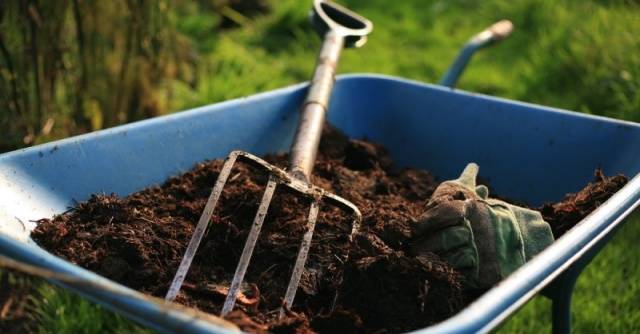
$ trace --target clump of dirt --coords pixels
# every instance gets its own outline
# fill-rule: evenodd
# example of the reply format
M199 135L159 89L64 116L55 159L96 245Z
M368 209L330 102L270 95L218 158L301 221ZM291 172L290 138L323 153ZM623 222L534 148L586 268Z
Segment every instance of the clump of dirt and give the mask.
M398 332L420 328L444 320L459 311L470 299L461 288L461 275L433 254L421 257L411 257L406 253L411 236L410 223L419 216L438 183L428 171L409 168L401 170L395 167L388 153L382 146L364 141L351 140L330 127L325 127L312 182L353 202L362 211L363 219L359 232L351 244L348 237L351 229L349 217L338 209L327 205L321 207L309 255L293 307L281 321L277 316L304 231L304 222L309 206L308 200L289 193L285 187L277 189L250 264L235 311L226 317L247 332L305 333L310 332ZM166 293L222 165L222 160L199 163L191 170L170 179L160 186L148 188L125 197L100 194L51 219L42 219L32 234L33 239L44 248L74 263L145 293L161 297ZM232 172L176 302L215 314L219 313L266 183L266 177L248 165L240 164ZM265 158L278 166L286 166L287 155L272 155ZM563 217L552 212L549 216L559 226L568 226ZM583 210L570 215L583 215L590 206L582 205Z
M447 265L436 258L419 256L414 258L405 256L401 251L387 254L363 258L354 262L349 262L345 271L345 281L341 288L342 295L344 300L344 307L352 309L362 316L364 322L369 329L385 328L387 324L396 324L393 330L403 332L430 325L434 319L444 319L460 309L462 305L462 289L460 284L457 280L458 274ZM388 309L388 305L394 305L393 313ZM438 307L433 307L433 302L439 302Z
M544 205L538 209L542 214L544 219L550 224L555 238L557 239L597 208L625 185L629 180L623 175L617 175L610 177L606 177L603 173L601 169L597 169L594 174L594 181L578 192L573 194L567 194L563 200L557 203L549 203Z

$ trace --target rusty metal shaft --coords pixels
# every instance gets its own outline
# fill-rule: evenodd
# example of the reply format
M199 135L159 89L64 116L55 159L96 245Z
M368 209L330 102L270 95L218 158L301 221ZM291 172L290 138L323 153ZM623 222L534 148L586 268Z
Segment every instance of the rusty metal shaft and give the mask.
M305 102L303 104L297 130L290 150L289 171L300 179L310 182L310 176L315 162L326 114L334 83L337 64L344 44L344 38L331 29L325 34L323 44L318 58L316 67Z

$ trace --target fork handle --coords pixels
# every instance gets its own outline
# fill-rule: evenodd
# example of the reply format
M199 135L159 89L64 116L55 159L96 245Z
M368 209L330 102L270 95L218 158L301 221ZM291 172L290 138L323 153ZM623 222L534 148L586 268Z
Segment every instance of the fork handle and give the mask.
M330 29L324 36L323 44L317 62L314 74L305 100L303 104L295 136L290 150L289 171L296 177L310 183L310 177L316 158L325 118L335 79L336 68L341 51L344 45L344 37Z

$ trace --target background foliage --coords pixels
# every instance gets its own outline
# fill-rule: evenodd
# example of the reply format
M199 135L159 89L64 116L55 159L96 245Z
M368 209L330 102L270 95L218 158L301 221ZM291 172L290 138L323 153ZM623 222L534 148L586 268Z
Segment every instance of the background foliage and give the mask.
M292 0L149 0L89 1L8 0L0 3L0 152L271 89L309 79L319 41L307 23L308 1ZM458 85L461 89L633 121L640 121L640 5L637 1L611 0L566 1L536 0L506 1L439 0L369 1L344 0L340 2L370 18L376 26L364 50L344 52L339 72L376 72L436 83L466 39L489 24L507 17L517 26L513 36L496 47L478 54ZM640 268L634 256L640 252L640 228L637 214L580 278L573 310L577 332L632 332L640 330ZM29 306L31 331L68 333L127 332L134 325L76 296L35 282ZM535 332L549 329L548 301L538 297L506 324L505 332ZM13 276L2 285L18 286L22 279Z

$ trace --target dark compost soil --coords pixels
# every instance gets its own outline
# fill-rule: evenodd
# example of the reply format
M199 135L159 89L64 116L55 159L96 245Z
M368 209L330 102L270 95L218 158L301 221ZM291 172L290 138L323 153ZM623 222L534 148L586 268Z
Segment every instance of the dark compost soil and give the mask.
M622 175L618 175L611 177L606 177L600 169L596 169L593 182L589 184L579 192L574 194L567 194L563 200L557 203L549 203L544 205L538 209L542 214L545 220L551 225L554 236L559 237L593 211L627 183L628 179Z
M330 129L325 132L314 171L313 183L353 201L363 214L363 223L353 243L348 242L350 222L342 211L328 206L322 207L308 260L293 308L284 320L276 321L275 317L287 284L303 232L303 222L308 210L307 200L292 195L282 188L278 188L255 250L236 309L227 318L246 331L255 332L302 333L306 331L329 332L399 332L424 327L445 319L459 310L472 299L461 287L459 274L436 256L412 257L407 254L407 245L411 238L409 223L421 214L422 208L438 184L429 172L412 168L397 170L383 147L363 141L349 140L337 131ZM32 236L42 247L74 263L148 294L164 297L222 164L220 159L198 164L190 171L167 180L163 185L149 188L122 198L115 195L96 194L62 215L40 221ZM238 165L230 178L180 293L176 301L215 314L219 312L267 179L247 165ZM563 233L619 189L627 180L621 176L606 178L598 173L595 183L560 203L544 205L542 212L557 234ZM268 161L280 166L286 165L286 155L266 156Z

